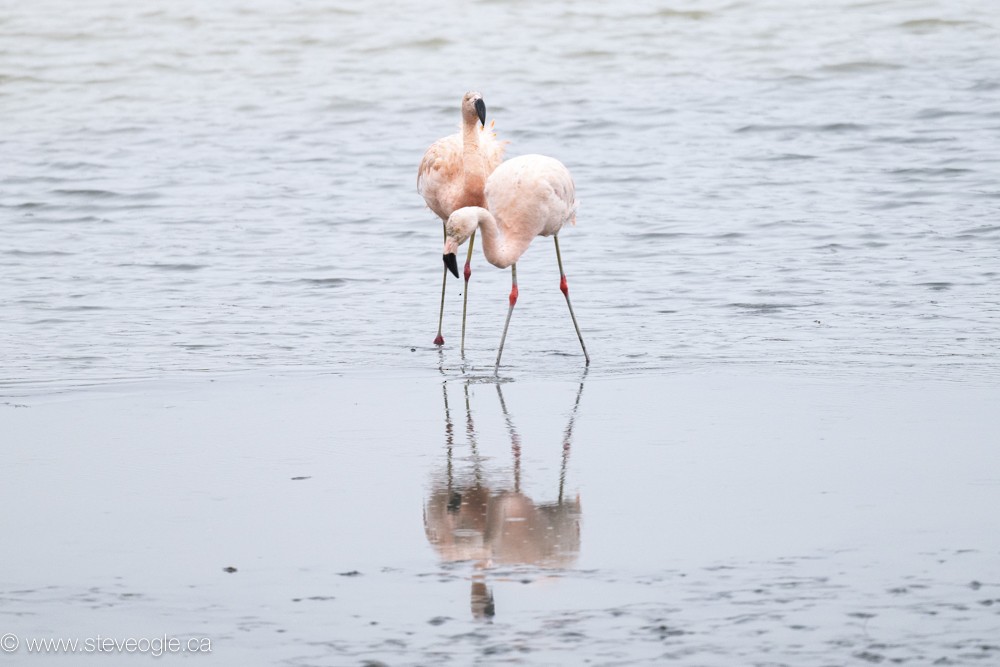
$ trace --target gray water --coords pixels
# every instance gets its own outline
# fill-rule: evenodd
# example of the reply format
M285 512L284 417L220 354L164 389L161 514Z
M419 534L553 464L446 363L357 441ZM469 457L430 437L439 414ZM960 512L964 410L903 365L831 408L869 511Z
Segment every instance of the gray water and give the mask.
M561 235L572 295L598 373L639 372L734 364L784 364L824 374L901 368L918 377L997 378L1000 248L1000 14L990 0L849 2L561 3L459 2L431 11L419 3L282 3L261 0L237 3L5 2L0 13L0 380L8 389L251 369L425 368L440 361L433 349L441 271L440 223L415 192L415 168L428 143L455 130L462 92L479 88L511 155L540 152L562 159L576 178L581 206L578 226ZM518 265L521 293L504 361L511 369L546 374L576 369L579 350L561 298L551 242L540 238ZM478 257L470 293L469 362L489 367L506 309L509 276ZM442 362L457 363L461 284L451 281Z
M205 664L364 665L732 665L995 664L1000 654L999 412L1000 334L1000 10L991 0L834 2L487 2L322 4L302 1L0 2L0 604L0 662L12 632L24 663L28 637L208 637L214 644ZM560 234L571 294L593 362L587 373L561 296L552 242L540 238L518 263L520 295L498 378L491 367L507 305L510 274L474 259L466 359L458 354L462 283L450 280L442 350L435 347L442 250L440 223L415 192L416 167L427 144L457 128L459 99L467 89L480 89L509 154L550 153L570 167L581 203L577 226ZM70 656L32 655L31 664L65 664Z
M315 666L531 665L828 667L860 664L993 666L1000 657L1000 532L995 529L1000 490L999 415L995 389L948 382L891 387L846 379L747 376L726 372L494 382L473 378L323 376L139 383L17 399L17 407L0 404L3 464L0 468L0 531L6 538L0 573L0 638L10 632L22 640L12 665L96 664L95 656L27 655L28 638L209 637L213 653L191 657L204 664Z

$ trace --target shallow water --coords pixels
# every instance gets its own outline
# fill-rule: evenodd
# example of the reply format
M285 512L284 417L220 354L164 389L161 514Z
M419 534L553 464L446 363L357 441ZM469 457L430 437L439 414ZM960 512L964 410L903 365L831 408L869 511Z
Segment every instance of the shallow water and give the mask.
M22 637L211 637L214 662L297 665L556 664L661 664L674 658L691 665L824 665L898 661L920 664L992 664L1000 655L1000 541L993 516L1000 497L1000 459L991 437L1000 427L993 390L949 385L887 388L850 382L698 373L664 377L485 383L458 377L243 379L94 390L25 400L24 408L3 408L6 464L0 473L0 524L10 539L0 579L0 631ZM34 655L40 664L57 664L68 656Z
M7 545L0 570L0 632L22 637L210 637L218 664L688 664L692 665L991 664L1000 660L1000 544L993 509L999 505L1000 266L1000 22L992 2L974 1L616 3L463 2L432 12L419 3L180 2L0 3L0 449L0 526ZM519 263L520 296L499 377L491 369L507 303L509 275L475 259L466 360L458 356L460 282L450 281L443 350L433 347L441 276L440 224L415 192L415 168L426 145L456 127L458 99L479 88L511 155L539 152L558 156L575 174L580 223L560 240L575 306L594 363L586 374L560 292L551 243L540 239ZM37 664L63 664L67 656L34 655Z
M427 368L436 324L441 267L439 223L415 192L415 168L426 145L455 128L460 94L478 87L512 155L541 151L563 160L575 175L581 206L578 227L562 234L572 294L599 373L727 364L788 364L806 371L837 374L853 368L910 368L914 376L997 378L1000 175L1000 29L991 2L710 2L666 8L657 3L462 3L431 13L415 3L295 4L259 0L239 3L7 3L0 17L0 220L0 351L3 385L67 384L252 368ZM578 351L560 294L551 244L541 239L520 262L520 295L506 359L514 369L559 374ZM489 366L504 317L509 278L479 257L471 289L470 361ZM460 281L452 281L446 321L448 363L454 363L460 315Z

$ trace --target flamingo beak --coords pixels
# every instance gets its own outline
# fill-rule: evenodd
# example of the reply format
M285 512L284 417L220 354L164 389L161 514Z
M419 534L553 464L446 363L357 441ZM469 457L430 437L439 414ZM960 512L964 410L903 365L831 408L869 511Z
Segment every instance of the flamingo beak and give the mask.
M445 265L450 272L457 278L459 277L456 255L455 253L448 253L443 255L443 260Z
M484 101L480 98L475 101L474 105L479 119L483 127L485 128L486 110Z

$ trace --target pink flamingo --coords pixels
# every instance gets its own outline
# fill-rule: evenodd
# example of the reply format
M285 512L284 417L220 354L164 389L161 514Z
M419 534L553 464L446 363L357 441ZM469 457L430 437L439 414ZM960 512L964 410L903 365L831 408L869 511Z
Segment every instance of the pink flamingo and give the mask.
M484 255L491 264L500 268L511 267L512 287L509 297L509 306L494 370L498 370L512 312L518 297L516 263L537 236L553 236L560 275L560 289L563 293L588 366L590 361L570 300L558 242L558 233L565 223L575 224L576 210L575 187L568 169L556 159L540 155L526 155L503 162L487 179L484 191L488 208L474 206L461 208L452 213L445 226L444 262L454 275L458 276L455 255L457 248L478 229L482 229Z
M480 93L472 91L465 93L461 104L462 122L461 131L438 140L429 147L422 158L417 174L417 191L425 200L429 208L441 218L443 225L454 211L464 207L486 205L483 190L488 177L502 161L505 142L498 141L492 130L494 123L486 130L486 108ZM469 238L470 242L465 271L465 289L463 305L462 350L464 354L465 319L474 237L474 232ZM444 270L438 332L433 344L443 345L442 324L448 266ZM457 277L457 267L453 269Z

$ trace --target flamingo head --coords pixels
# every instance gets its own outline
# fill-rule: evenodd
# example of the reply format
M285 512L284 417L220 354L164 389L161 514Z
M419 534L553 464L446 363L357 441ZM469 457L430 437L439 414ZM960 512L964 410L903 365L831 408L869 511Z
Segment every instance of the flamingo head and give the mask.
M486 108L481 94L475 91L471 91L466 93L463 98L462 107L463 116L474 122L477 117L483 128L485 128L486 112Z
M445 226L446 235L443 258L445 265L455 277L459 277L457 263L456 254L458 247L465 243L478 227L481 213L486 211L478 207L464 207L453 212L449 217Z

